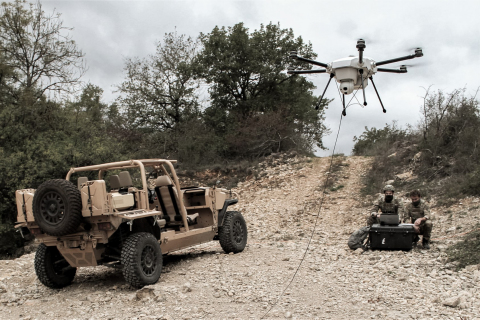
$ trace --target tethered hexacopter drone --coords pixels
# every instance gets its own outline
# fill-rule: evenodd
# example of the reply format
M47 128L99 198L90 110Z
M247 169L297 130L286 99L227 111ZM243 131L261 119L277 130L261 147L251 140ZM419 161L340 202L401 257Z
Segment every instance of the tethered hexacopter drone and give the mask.
M308 59L298 56L296 51L290 52L290 58L325 68L326 69L306 70L297 70L293 67L288 68L288 74L299 74L330 73L330 78L320 99L315 108L318 109L332 78L336 78L336 80L340 85L340 90L343 95L343 110L342 114L346 117L345 96L352 93L355 90L363 89L364 106L368 105L365 98L365 88L368 84L368 78L371 81L381 105L384 113L386 112L375 85L373 81L373 76L376 72L407 73L407 66L403 65L398 69L377 68L379 66L415 58L424 56L421 48L416 48L414 54L402 57L376 62L370 58L363 57L363 52L366 47L364 39L358 39L356 47L359 52L358 58L351 56L336 60L328 64Z

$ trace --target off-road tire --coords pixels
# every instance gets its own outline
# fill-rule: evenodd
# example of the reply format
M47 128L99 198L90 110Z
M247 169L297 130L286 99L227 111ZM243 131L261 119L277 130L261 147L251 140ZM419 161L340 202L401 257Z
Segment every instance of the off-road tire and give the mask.
M220 244L223 250L227 253L233 252L234 253L242 252L246 246L247 240L247 227L244 219L241 213L237 211L226 211L223 224L219 229L218 236Z
M123 245L121 253L121 262L123 266L123 274L126 281L132 286L136 288L140 288L144 286L156 283L160 277L162 267L163 259L160 246L156 238L151 233L143 232L133 234L127 238Z
M76 274L76 268L70 267L69 263L66 261L55 246L47 246L42 243L37 249L34 262L35 271L40 282L46 286L52 288L62 288L71 284Z
M39 186L34 195L33 204L33 212L35 221L44 233L53 236L60 236L72 233L76 231L80 224L82 219L82 204L80 191L74 184L67 180L59 179L55 179L46 181Z

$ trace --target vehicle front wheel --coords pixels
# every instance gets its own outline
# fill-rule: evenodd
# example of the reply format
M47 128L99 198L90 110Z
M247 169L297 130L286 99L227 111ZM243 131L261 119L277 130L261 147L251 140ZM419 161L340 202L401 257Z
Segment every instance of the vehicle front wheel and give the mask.
M121 253L121 262L123 266L123 274L126 281L132 286L137 288L156 283L160 277L162 267L163 259L160 246L156 238L151 233L141 232L129 236L123 245Z
M47 246L42 243L39 246L36 252L34 264L37 276L41 283L50 288L62 288L71 284L76 274L76 268L71 267L55 246Z
M242 252L246 246L247 240L247 228L246 223L241 213L237 211L227 211L224 220L223 225L219 229L218 236L220 244L223 250L227 253L233 252L234 253Z

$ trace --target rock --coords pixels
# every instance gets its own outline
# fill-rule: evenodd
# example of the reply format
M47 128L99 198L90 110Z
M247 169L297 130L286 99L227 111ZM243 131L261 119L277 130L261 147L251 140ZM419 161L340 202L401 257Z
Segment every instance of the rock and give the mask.
M475 270L473 273L473 279L476 281L480 281L480 270Z
M396 181L392 180L389 180L385 182L385 185L390 185L394 183Z
M6 285L2 283L0 283L0 294L5 293L8 291Z
M191 292L192 290L191 283L188 282L184 284L182 288L182 290L184 293Z
M476 270L478 270L478 265L469 265L465 267L465 269L464 267L465 271L472 272Z
M136 292L135 297L138 300L151 299L155 298L154 288L152 286L148 286L141 289Z
M7 292L9 293L4 294L4 298L8 303L9 301L9 303L18 301L19 298L18 298L16 294L12 292Z
M454 308L458 306L461 301L461 297L459 296L455 296L457 297L452 297L445 299L442 303L443 305Z
M287 319L291 319L293 315L292 314L291 312L287 311L285 314L285 318Z
M447 233L454 232L455 232L456 228L455 226L452 227L446 230Z
M412 180L416 177L414 177L412 172L404 172L406 173L399 174L395 176L395 179L403 181L407 181Z
M355 250L354 253L354 254L359 255L363 254L364 250L361 248L359 248Z
M419 162L421 158L422 154L422 152L418 152L418 153L414 155L413 160L415 162Z
M213 293L213 297L218 298L220 298L221 295L220 292L217 291Z

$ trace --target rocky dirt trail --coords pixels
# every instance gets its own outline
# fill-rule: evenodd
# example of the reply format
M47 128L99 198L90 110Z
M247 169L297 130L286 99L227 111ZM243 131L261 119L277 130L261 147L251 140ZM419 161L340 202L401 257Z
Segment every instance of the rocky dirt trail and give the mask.
M240 203L234 208L244 214L249 229L249 241L244 253L225 255L217 242L208 243L164 257L164 267L160 282L137 291L126 284L120 271L103 267L79 269L73 284L61 290L53 290L42 286L36 278L33 267L34 252L13 260L0 262L0 319L261 319L274 303L278 302L264 318L273 319L478 319L480 315L479 266L469 266L459 272L454 271L454 264L448 263L444 252L447 245L458 240L458 233L469 232L479 217L479 199L469 198L450 208L435 208L432 250L392 251L351 251L347 245L348 236L363 225L372 200L360 196L361 178L370 163L367 157L336 158L335 172L329 173L330 159L284 158L272 158L265 164L261 178L247 180L234 189L240 196ZM284 294L280 296L294 274L304 255L318 213L324 182L329 175L334 183L328 188L309 250L294 280Z

